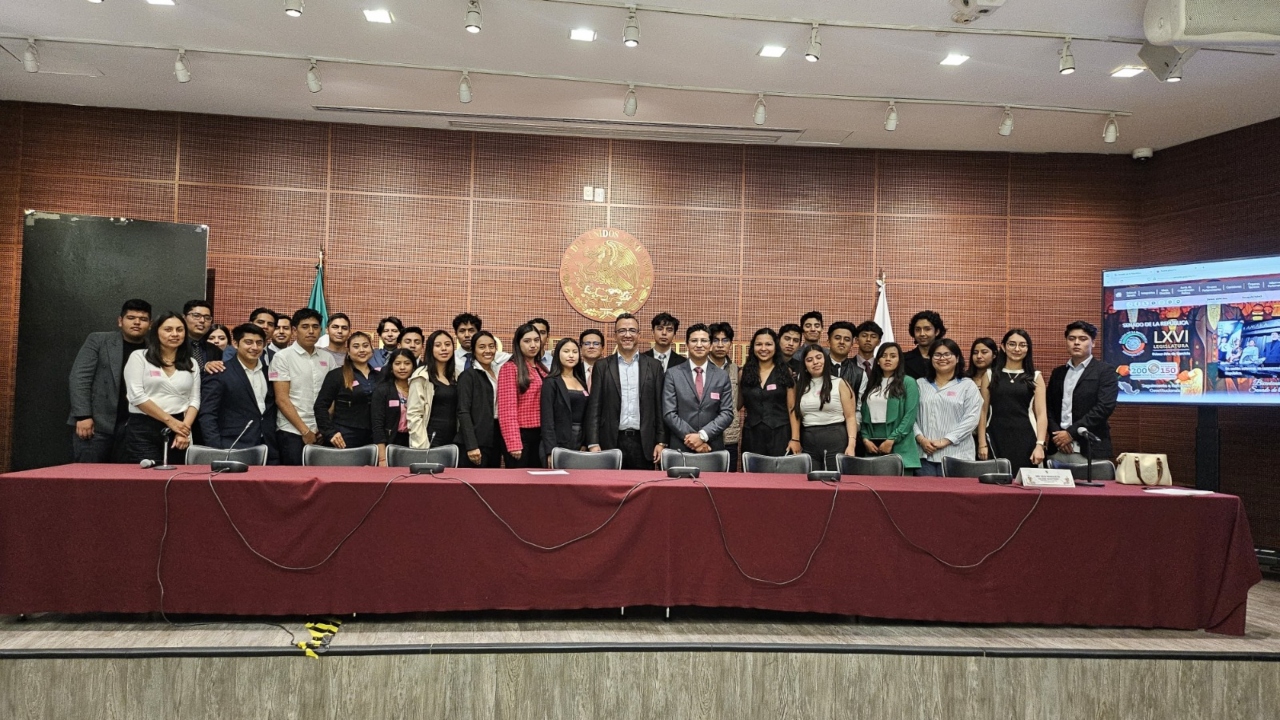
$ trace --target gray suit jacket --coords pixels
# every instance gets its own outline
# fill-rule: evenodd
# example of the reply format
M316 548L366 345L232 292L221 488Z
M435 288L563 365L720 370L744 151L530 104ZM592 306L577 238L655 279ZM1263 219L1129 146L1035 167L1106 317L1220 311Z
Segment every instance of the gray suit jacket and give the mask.
M707 361L703 395L700 401L696 394L691 366L688 362L670 369L664 375L662 399L663 417L672 434L670 442L674 450L684 448L683 437L688 434L704 431L713 450L722 450L724 445L723 433L732 424L735 413L731 382L728 373Z
M74 425L79 417L92 417L96 433L110 433L114 432L122 371L123 338L119 330L90 333L80 349L73 364L69 377L70 404L69 425Z

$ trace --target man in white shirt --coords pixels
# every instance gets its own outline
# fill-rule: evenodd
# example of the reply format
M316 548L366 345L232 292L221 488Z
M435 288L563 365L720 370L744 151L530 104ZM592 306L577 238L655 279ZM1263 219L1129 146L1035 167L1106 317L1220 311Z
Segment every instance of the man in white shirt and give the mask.
M539 335L543 350L540 361L544 369L549 371L551 366L553 351L553 347L550 341L549 332L549 323L545 318L532 318L528 323L535 327Z
M1110 459L1113 453L1108 420L1117 403L1119 378L1115 367L1092 357L1097 328L1086 321L1075 321L1067 326L1064 334L1070 359L1068 363L1055 369L1051 374L1046 393L1046 405L1051 439L1061 461L1079 461L1074 457L1061 457L1083 453L1097 459ZM1081 426L1097 437L1098 441L1092 442L1078 433Z
M277 462L274 394L270 390L263 356L267 334L258 324L249 323L233 328L231 335L235 354L227 361L225 372L205 375L202 385L202 400L198 418L205 445L221 449L235 449L264 445L268 446L268 463Z
M687 358L676 351L674 347L674 341L680 325L680 321L669 313L663 312L656 315L651 322L651 328L654 340L652 348L642 353L659 361L664 371L687 362Z
M271 381L278 412L277 423L277 440L282 465L301 465L303 447L317 441L317 426L314 414L314 403L325 376L332 368L332 355L315 347L321 331L321 315L314 310L303 308L294 313L291 322L296 341L286 349L277 353L268 375Z

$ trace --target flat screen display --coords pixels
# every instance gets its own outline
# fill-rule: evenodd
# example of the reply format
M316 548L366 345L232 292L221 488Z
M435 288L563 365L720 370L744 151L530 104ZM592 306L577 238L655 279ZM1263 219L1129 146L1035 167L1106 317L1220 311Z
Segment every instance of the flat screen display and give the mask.
M1104 360L1116 366L1120 375L1120 401L1134 403L1229 404L1280 404L1280 256L1166 266L1108 270L1103 273L1103 314L1102 339Z

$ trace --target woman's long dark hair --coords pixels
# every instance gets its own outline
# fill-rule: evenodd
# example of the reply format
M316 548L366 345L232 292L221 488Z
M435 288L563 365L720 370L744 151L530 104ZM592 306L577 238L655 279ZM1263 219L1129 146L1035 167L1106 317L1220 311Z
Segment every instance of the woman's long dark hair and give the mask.
M1035 386L1035 370L1033 358L1033 349L1031 337L1026 330L1019 328L1014 328L1005 333L1000 344L1002 348L1013 335L1020 335L1027 341L1027 352L1023 362L1023 376L1019 379L1023 382L1034 392ZM997 355L992 364L992 383L1000 378L1008 360L1007 353L1002 352Z
M531 379L529 367L531 363L536 373L545 377L545 372L536 358L532 362L524 356L521 344L521 339L530 332L540 335L536 327L529 323L524 323L516 329L513 342L513 356L512 360L516 362L518 392L522 394L527 391L531 383ZM541 344L538 348L541 352Z
M173 367L179 370L189 370L193 357L190 344L187 340L187 333L185 324L181 315L173 311L169 311L160 316L151 326L146 338L145 360L156 367ZM162 324L171 318L176 319L182 324L184 341L176 349L173 365L165 365L161 355L161 344L159 338L159 330Z
M342 372L344 388L350 390L354 384L355 376L355 365L349 351L344 358L342 366ZM372 338L366 333L362 331L355 331L348 336L347 343L348 350L350 349L351 341L357 338L363 338L372 345Z
M980 337L973 341L969 354L969 364L967 376L977 381L978 377L984 370L973 363L973 354L979 345L985 346L992 351L992 364L986 369L992 369L1002 353L1001 349L994 339L989 337Z
M899 357L898 363L890 378L890 382L886 390L885 397L905 397L904 379L905 373L905 366L903 350L895 341L881 344L877 350L873 364L863 396L863 404L875 389L879 388L885 376L880 361L887 349L896 349Z
M378 379L378 384L387 383L394 384L396 381L392 367L393 362L400 357L406 357L410 362L412 368L416 369L417 364L416 359L412 351L402 348L397 348L388 355L386 362ZM413 369L410 370L412 375Z
M570 337L566 337L558 341L553 351L551 368L546 378L551 378L560 377L563 373L564 369L560 359L560 353L562 348L571 343L578 347L580 356L579 364L575 365L572 371L572 375L585 387L586 383L585 371L581 359L581 348L577 339Z
M811 352L819 352L823 357L822 383L819 395L820 402L819 410L831 401L832 379L832 367L828 357L821 346L814 344L810 344L803 347L801 354L801 373L796 385L796 391L795 414L798 419L803 419L801 408L800 397L806 393L814 379L808 369L806 361Z
M434 346L436 339L442 336L448 337L451 343L456 347L453 337L446 330L436 330L430 334L426 341L425 352L428 379L438 379L449 384L454 384L456 368L454 359L452 355L444 364L444 374L442 377L437 369L437 360L434 354Z
M754 351L755 341L762 335L767 335L773 340L775 347L773 361L775 368L781 368L785 371L780 374L783 380L780 384L784 387L792 387L795 383L786 362L787 359L782 357L779 336L772 328L761 328L755 332L748 347L748 354L743 366L741 385L747 386L760 384L760 362Z
M943 338L938 340L931 346L927 373L926 378L930 383L936 381L936 370L933 365L932 360L932 354L938 347L944 347L950 351L956 358L956 365L953 379L961 379L966 377L964 372L965 368L965 362L959 346L955 341L949 338Z

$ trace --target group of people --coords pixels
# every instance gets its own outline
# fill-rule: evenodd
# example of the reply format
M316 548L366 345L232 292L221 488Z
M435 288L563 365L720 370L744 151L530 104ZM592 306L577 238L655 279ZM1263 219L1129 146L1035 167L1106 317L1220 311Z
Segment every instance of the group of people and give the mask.
M819 311L806 312L799 323L755 330L740 368L730 355L736 332L729 323L693 324L684 329L685 356L676 351L680 320L663 311L650 320L650 348L641 351L641 323L627 312L614 319L610 338L594 327L551 343L549 322L536 317L516 328L507 353L477 315L463 312L453 319L452 331L406 326L396 316L381 319L374 335L353 330L349 317L304 308L286 316L261 307L234 328L214 324L211 303L198 299L154 319L146 300L125 301L115 331L92 333L84 343L69 375L74 459L78 462L159 461L167 448L169 462L179 462L192 442L224 450L265 444L272 464L300 465L307 444L346 448L377 444L380 464L387 464L387 447L459 446L462 466L544 468L554 448L621 451L626 469L654 469L666 447L695 454L727 449L734 470L741 451L773 456L807 453L816 468L835 468L837 455L898 455L908 474L941 475L944 458L1007 458L1016 470L1038 465L1051 456L1071 461L1112 456L1108 419L1116 405L1117 370L1092 356L1098 329L1083 320L1065 326L1066 361L1045 378L1035 365L1030 333L1012 328L1000 340L975 339L966 358L936 311L919 311L909 321L913 348L883 341L884 331L875 321L825 323Z

